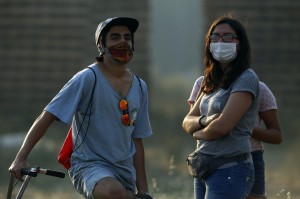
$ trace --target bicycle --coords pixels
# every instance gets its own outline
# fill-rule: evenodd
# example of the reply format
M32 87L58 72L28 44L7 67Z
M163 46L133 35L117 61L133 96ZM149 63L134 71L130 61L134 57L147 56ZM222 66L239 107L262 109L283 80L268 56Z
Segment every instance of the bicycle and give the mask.
M21 199L26 189L28 184L31 179L31 177L37 177L38 174L42 174L51 176L56 177L63 178L65 177L65 173L57 171L46 169L45 169L38 167L28 167L30 168L25 168L21 169L21 174L24 175L25 175L25 179L22 183L17 195L16 194L16 199ZM14 183L14 179L15 179L14 175L11 173L8 189L7 194L7 199L11 199L12 196L12 192L17 183Z

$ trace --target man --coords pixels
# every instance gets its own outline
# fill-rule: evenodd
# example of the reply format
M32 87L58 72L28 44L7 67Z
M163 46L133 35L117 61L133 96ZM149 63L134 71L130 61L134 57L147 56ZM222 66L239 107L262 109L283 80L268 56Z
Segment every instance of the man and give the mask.
M97 61L84 70L78 72L61 90L45 108L41 115L36 120L29 131L15 159L9 169L18 179L22 179L20 169L28 166L26 159L35 145L42 137L52 122L56 120L67 124L72 123L72 130L73 150L71 158L71 167L68 171L74 186L78 192L87 198L96 199L108 198L113 199L153 198L147 194L148 190L144 160L144 150L142 138L152 135L148 113L148 99L146 83L133 74L127 67L127 63L132 59L134 46L134 34L139 24L136 19L124 17L116 17L107 19L99 24L95 34L96 44L100 54L96 59Z

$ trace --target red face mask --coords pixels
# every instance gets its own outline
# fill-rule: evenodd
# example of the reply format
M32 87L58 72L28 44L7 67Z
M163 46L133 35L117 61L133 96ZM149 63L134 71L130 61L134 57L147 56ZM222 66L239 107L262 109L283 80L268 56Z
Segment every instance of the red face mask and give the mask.
M133 56L133 52L131 48L126 41L120 43L115 45L108 48L107 48L110 55L112 59L118 62L118 63L125 64L129 62L132 58Z

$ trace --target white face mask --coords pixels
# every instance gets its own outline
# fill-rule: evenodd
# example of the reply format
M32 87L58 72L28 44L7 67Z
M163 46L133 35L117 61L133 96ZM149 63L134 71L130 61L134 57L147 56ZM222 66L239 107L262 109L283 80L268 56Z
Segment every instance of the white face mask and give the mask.
M230 43L219 42L215 43L210 43L210 51L215 59L221 63L227 63L235 59L237 55L236 46L238 45L235 43Z

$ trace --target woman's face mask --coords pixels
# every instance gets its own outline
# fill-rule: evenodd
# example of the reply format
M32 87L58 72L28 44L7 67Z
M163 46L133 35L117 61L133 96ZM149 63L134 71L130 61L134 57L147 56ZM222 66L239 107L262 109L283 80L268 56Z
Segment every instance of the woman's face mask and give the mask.
M237 55L237 52L236 47L237 49L237 43L230 43L218 42L216 43L210 43L210 51L215 59L221 63L228 63L235 59Z
M105 53L111 57L112 59L113 60L117 62L117 63L124 64L128 63L132 58L133 56L133 52L131 48L126 41L120 43L115 45L108 48L104 48Z

